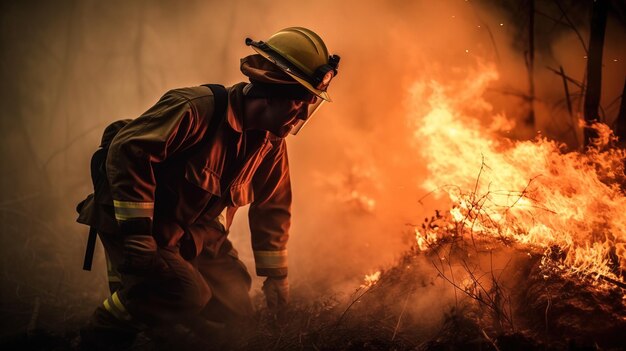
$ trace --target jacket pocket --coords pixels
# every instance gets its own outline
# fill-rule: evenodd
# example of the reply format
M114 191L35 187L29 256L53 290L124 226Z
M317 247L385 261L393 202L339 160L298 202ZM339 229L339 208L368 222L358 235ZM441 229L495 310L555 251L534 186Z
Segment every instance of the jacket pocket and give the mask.
M251 181L240 184L232 185L230 191L231 200L234 206L239 207L244 206L253 202L254 198L254 194Z
M79 214L76 222L96 228L99 232L114 233L119 230L114 214L114 211L112 207L101 205L96 202L94 196L91 194L76 207Z
M211 170L207 168L201 169L196 168L193 164L189 163L186 167L185 172L185 177L187 181L204 190L212 194L217 196L221 196L220 183L220 177L216 173Z

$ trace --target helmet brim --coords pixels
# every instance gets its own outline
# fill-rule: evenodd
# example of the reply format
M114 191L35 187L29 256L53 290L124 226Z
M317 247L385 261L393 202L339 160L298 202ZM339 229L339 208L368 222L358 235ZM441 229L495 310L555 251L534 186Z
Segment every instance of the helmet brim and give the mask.
M248 45L259 54L280 68L284 72L308 90L315 95L328 102L332 102L331 98L327 92L313 87L311 83L299 76L293 73L289 66L281 56L275 55L263 50L255 45Z

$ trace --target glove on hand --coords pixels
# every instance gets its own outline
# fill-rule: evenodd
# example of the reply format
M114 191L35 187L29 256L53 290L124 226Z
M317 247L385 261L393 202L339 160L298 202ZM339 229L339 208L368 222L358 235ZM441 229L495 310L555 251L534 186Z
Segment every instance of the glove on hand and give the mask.
M287 276L283 277L269 277L264 281L262 289L265 295L267 303L268 308L273 312L279 312L285 308L289 301L289 286Z
M123 261L118 268L119 272L127 274L140 275L148 274L154 272L159 266L159 257L157 253L157 245L154 239L151 235L131 235L124 238L123 251Z

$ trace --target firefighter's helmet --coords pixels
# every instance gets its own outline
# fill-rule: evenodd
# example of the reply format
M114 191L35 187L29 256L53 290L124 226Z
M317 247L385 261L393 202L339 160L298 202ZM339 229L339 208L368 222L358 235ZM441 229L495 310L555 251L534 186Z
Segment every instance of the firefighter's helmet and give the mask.
M331 101L327 91L328 86L333 77L337 75L337 69L340 58L336 55L329 55L326 46L321 38L311 30L300 27L290 27L279 31L270 37L267 42L257 41L247 38L245 44L250 46L258 53L273 63L312 93L326 101Z

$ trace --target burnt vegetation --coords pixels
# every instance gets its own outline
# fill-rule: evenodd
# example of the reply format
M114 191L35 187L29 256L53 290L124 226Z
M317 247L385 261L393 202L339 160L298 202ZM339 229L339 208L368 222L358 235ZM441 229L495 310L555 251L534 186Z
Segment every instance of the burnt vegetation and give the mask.
M502 242L499 238L461 238L454 231L424 252L415 247L405 253L392 267L382 270L377 282L361 285L351 296L340 299L329 297L315 301L296 301L281 321L270 318L263 312L259 312L255 332L241 340L240 349L383 350L585 350L590 349L621 350L626 343L626 309L623 298L625 291L624 285L598 282L594 277L583 275L567 276L559 263L561 258L554 247L544 252L522 245ZM428 227L440 219L438 215L424 221ZM430 306L423 305L425 299Z
M517 245L503 247L501 241L494 239L470 241L450 237L425 252L415 248L408 251L392 266L381 271L379 279L374 283L362 285L348 296L326 296L313 301L299 298L298 288L294 292L296 299L288 311L278 318L269 314L258 299L259 311L249 331L227 341L218 348L241 350L544 350L621 350L626 341L623 331L626 326L626 309L623 303L624 288L613 285L598 286L591 277L565 277L555 261L546 260L545 254ZM216 346L206 339L203 346L189 336L187 340L190 349L204 349ZM159 350L158 346L148 342L139 349Z

